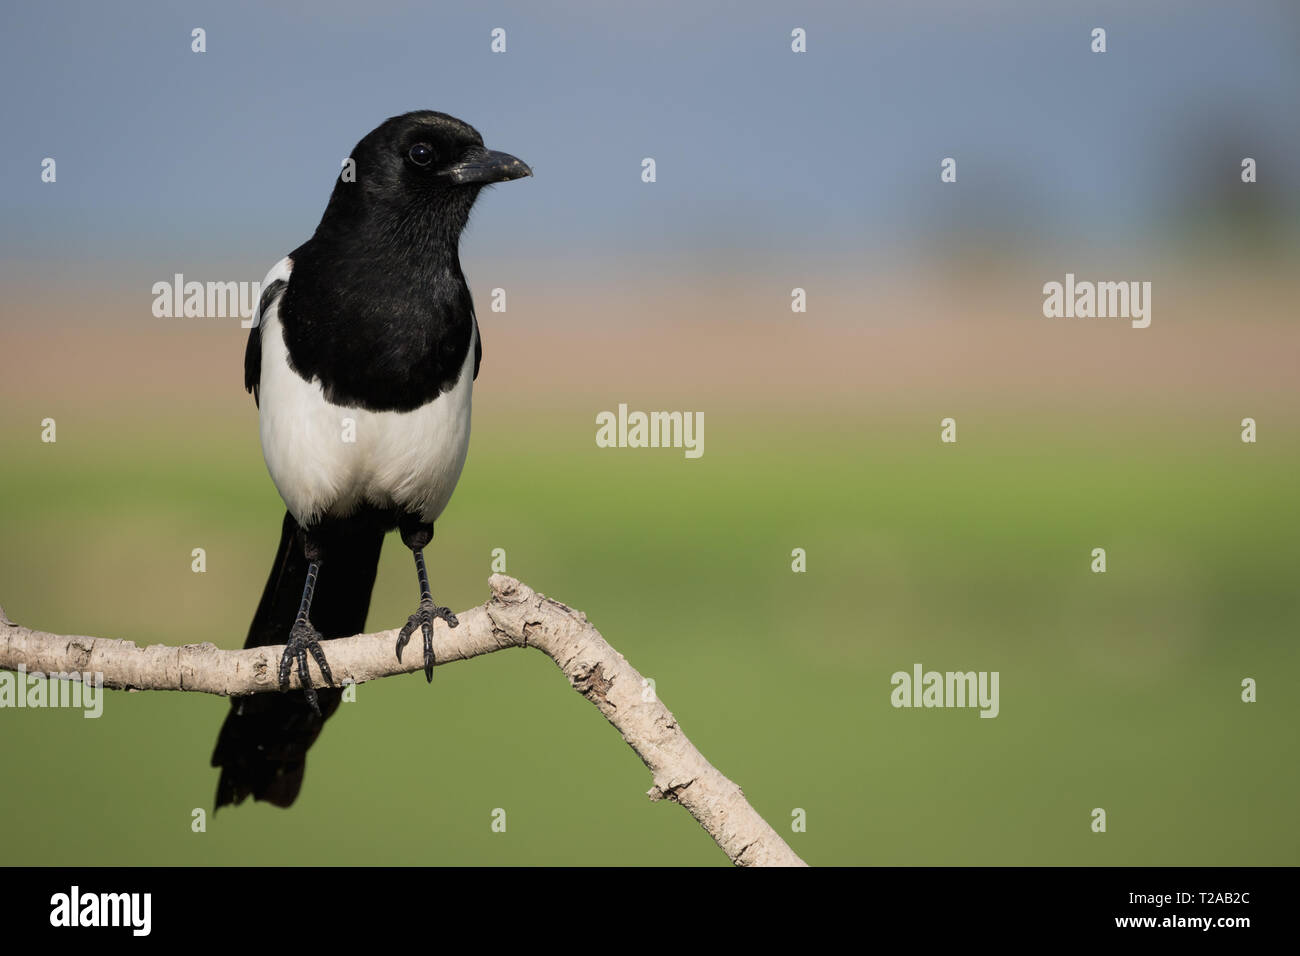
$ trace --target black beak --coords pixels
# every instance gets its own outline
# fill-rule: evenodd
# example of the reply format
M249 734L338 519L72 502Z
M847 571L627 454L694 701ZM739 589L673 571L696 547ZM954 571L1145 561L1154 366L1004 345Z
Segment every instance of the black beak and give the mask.
M471 150L461 161L442 170L454 184L487 184L518 179L532 175L532 169L517 157L506 153L478 147Z

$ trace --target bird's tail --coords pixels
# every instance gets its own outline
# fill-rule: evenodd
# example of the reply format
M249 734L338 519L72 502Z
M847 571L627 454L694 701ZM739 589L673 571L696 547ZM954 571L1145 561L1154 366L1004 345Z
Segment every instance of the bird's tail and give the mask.
M320 717L312 710L301 691L261 693L233 698L212 757L212 766L221 768L215 807L241 803L249 796L288 808L298 796L304 775L306 753L318 737L324 723L336 710L343 694L340 689L319 688ZM384 535L380 528L359 527L349 530L344 546L330 548L312 604L310 619L323 638L344 637L363 632ZM276 557L244 647L285 644L297 614L307 574L301 528L292 516L286 513Z

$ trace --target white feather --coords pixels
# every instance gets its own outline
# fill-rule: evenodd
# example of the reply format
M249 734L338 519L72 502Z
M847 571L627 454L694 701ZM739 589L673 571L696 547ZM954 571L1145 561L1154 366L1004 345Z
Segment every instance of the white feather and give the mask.
M334 405L326 400L320 380L306 381L291 368L278 315L278 297L259 320L262 325L259 411L261 442L268 471L286 506L300 524L309 525L324 516L345 517L365 502L382 508L396 507L419 514L424 522L434 522L447 506L464 465L469 445L474 354L478 328L474 327L464 363L455 386L424 406L409 412L377 412ZM277 279L288 279L292 265L286 257L267 275L263 288ZM355 441L349 441L348 419L354 423Z

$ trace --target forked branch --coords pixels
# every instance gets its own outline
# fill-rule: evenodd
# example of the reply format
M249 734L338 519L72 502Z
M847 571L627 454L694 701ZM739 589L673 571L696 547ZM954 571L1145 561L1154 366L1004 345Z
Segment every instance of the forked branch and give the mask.
M490 578L492 597L483 605L458 614L459 626L454 629L435 621L434 646L439 666L510 647L536 647L552 659L566 675L572 687L598 708L649 768L653 777L650 800L668 799L686 808L734 863L741 866L806 865L747 802L740 788L711 765L682 732L675 719L626 659L605 641L583 614L538 593L515 579L498 573ZM75 672L102 675L103 686L112 689L193 691L226 696L278 692L277 675L283 646L224 651L211 644L137 647L133 642L89 637L55 635L26 628L9 620L0 608L0 669L54 674ZM406 655L406 663L398 662L393 652L397 629L323 642L336 683L360 683L423 669L422 655ZM313 661L310 676L318 687L323 681ZM296 673L291 676L291 688L300 687Z

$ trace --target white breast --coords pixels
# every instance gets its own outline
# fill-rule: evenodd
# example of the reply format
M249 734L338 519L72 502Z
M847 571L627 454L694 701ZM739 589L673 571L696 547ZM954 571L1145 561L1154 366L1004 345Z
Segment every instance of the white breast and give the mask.
M466 357L455 386L428 404L409 412L376 412L333 405L325 399L320 380L305 381L290 366L278 315L278 300L261 316L260 425L261 442L268 470L287 507L300 524L309 525L322 516L347 516L365 502L382 508L397 507L419 515L424 522L433 522L447 506L467 456L470 432L473 367L477 329L473 329ZM277 265L265 281L288 277L287 261Z

